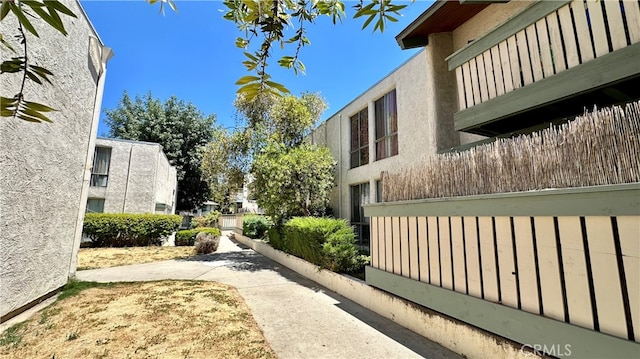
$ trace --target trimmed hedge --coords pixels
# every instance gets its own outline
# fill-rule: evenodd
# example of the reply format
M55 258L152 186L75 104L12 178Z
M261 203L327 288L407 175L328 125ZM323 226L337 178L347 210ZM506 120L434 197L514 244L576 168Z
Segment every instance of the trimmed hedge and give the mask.
M176 246L194 246L196 237L198 233L203 232L210 233L216 236L220 236L221 234L220 230L217 228L204 227L200 227L195 229L178 231L176 234L175 243Z
M200 216L192 218L191 223L192 228L219 228L219 220L220 212L215 211L211 211L204 216Z
M268 217L259 215L244 215L243 218L243 235L252 238L257 238L259 239L264 237L267 231L274 224Z
M270 242L273 247L304 259L321 267L337 272L350 272L358 270L368 263L369 257L360 254L355 244L355 235L353 228L349 226L346 220L339 219L308 217L297 217L287 221L282 229L274 227L269 231Z
M112 213L85 213L83 232L92 242L93 247L127 247L138 246L161 245L163 237L168 236L179 228L182 218L178 215L152 214L134 214Z

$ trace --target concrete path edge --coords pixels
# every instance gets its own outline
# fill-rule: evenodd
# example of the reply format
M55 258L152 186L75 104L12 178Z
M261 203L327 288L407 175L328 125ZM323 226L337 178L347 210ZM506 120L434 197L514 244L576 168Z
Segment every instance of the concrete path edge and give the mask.
M296 257L275 249L263 241L252 239L234 232L236 241L271 259L309 279L402 326L467 358L539 358L529 350L524 350L520 345L454 319L450 318L371 286L361 280L321 269L315 265Z

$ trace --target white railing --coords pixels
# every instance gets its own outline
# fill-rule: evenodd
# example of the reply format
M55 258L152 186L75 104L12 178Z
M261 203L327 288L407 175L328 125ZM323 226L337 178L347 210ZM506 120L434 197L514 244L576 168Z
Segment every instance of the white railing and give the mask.
M556 74L640 41L640 7L637 0L574 0L551 13L455 68L458 91L459 110L463 110L479 104Z

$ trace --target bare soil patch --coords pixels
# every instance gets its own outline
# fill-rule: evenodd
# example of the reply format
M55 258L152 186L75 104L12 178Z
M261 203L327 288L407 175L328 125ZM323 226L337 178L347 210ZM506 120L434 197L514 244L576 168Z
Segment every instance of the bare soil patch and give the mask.
M102 284L79 282L74 285L93 287L58 301L38 313L28 321L8 329L0 335L0 358L207 358L275 358L274 354L254 320L246 304L235 288L214 282L186 281L156 281L158 282Z
M169 247L151 246L147 247L109 248L80 248L78 255L78 270L94 269L144 263L189 257L194 254L194 250L192 246Z

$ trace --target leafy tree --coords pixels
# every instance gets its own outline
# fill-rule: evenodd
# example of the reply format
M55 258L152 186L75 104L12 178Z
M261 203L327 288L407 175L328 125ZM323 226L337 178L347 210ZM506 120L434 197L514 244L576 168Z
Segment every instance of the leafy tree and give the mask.
M143 97L136 96L133 101L125 91L116 109L106 110L106 122L110 128L110 136L116 138L161 143L164 152L171 163L176 166L178 181L177 210L190 210L202 204L209 196L209 188L207 182L202 180L201 161L201 148L209 142L214 134L215 115L204 116L192 103L187 103L172 96L163 103L149 93Z
M257 156L252 167L252 174L255 180L250 184L258 204L277 224L282 225L286 219L297 216L323 215L328 204L329 198L333 184L333 170L335 163L327 147L305 144L292 148L287 148L284 144L271 142L266 147L262 154Z
M230 196L243 187L245 175L248 171L249 164L243 150L238 148L239 143L242 147L245 142L239 138L243 134L239 132L231 133L225 129L215 129L211 142L202 148L202 159L201 168L204 179L208 182L210 190L210 198L221 205L223 211L227 211L230 204Z

